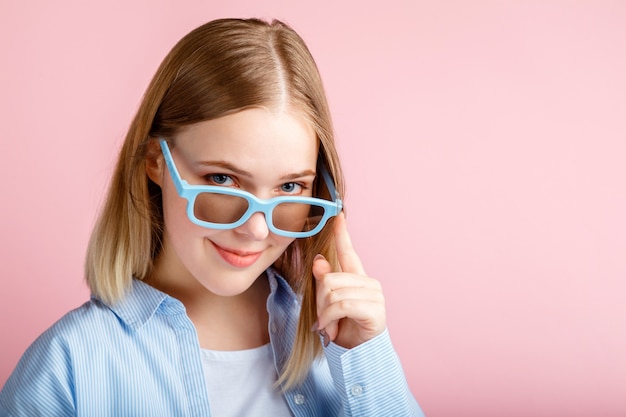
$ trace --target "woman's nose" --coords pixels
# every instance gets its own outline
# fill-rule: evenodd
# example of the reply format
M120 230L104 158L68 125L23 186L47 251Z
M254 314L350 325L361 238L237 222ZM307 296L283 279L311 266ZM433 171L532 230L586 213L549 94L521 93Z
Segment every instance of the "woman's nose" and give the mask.
M266 238L269 234L269 230L265 216L263 212L257 212L252 215L245 223L240 226L236 228L236 231L241 234L248 236L252 239L257 240L262 240Z

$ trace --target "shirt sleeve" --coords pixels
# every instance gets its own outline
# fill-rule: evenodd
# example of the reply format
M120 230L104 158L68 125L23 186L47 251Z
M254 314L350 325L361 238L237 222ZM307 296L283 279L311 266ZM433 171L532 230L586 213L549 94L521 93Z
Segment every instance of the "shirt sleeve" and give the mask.
M424 414L409 389L400 361L393 347L387 329L380 335L352 349L346 349L333 343L324 349L327 358L335 387L342 397L343 406L346 416L391 416L424 417Z
M53 338L48 331L38 338L27 350L22 357L11 375L0 392L0 417L19 416L75 416L71 378L71 361L67 349L59 339Z

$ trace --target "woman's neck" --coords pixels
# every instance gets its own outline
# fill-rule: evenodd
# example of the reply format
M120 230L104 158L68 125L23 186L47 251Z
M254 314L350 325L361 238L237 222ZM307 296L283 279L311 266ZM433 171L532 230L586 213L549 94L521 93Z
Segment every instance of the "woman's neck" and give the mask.
M270 291L267 277L262 274L247 291L237 296L223 297L213 295L203 300L197 300L189 305L185 304L189 316L197 330L201 347L206 349L219 350L242 350L261 346L269 342L268 325L269 317L266 307L267 299Z
M206 349L228 351L250 349L269 343L268 325L269 317L266 307L267 300L270 290L267 277L264 273L243 293L233 296L220 296L209 291L196 280L179 280L165 279L161 270L157 267L152 275L146 282L152 286L182 302L186 309L187 314L196 328L200 346ZM175 285L179 281L184 281L186 285Z

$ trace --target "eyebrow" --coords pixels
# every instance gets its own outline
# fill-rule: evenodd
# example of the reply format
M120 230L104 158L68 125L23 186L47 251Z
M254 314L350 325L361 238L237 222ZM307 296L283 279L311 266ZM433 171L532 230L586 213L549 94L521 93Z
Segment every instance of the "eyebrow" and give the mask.
M226 169L235 173L241 176L251 177L255 176L253 174L237 167L228 162L224 161L201 161L196 164L201 166L220 167ZM290 180L310 176L316 176L316 172L313 170L305 170L303 171L284 175L279 179L284 180Z

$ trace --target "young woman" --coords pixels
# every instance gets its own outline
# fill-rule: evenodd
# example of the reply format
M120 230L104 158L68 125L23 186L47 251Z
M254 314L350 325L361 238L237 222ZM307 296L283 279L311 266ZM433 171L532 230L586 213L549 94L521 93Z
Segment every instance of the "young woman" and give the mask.
M343 182L327 103L316 65L302 39L284 23L254 20L222 19L205 24L185 36L166 57L149 86L123 146L107 198L87 251L86 278L93 295L90 301L65 316L36 340L24 355L0 394L0 416L95 416L340 416L419 416L423 414L410 392L386 330L384 299L379 282L367 276L350 242L342 209Z

